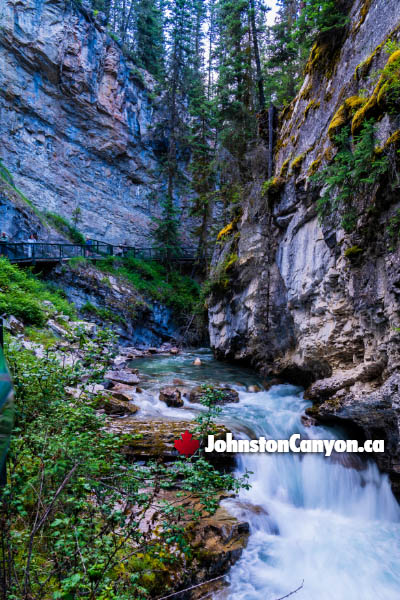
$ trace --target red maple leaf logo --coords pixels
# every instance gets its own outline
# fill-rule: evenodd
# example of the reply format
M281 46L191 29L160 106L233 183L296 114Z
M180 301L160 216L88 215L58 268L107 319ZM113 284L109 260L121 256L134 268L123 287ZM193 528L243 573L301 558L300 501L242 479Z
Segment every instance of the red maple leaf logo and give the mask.
M176 440L174 443L175 448L177 449L179 453L188 457L194 454L199 447L200 446L200 442L192 437L192 434L187 430L181 435L181 439Z

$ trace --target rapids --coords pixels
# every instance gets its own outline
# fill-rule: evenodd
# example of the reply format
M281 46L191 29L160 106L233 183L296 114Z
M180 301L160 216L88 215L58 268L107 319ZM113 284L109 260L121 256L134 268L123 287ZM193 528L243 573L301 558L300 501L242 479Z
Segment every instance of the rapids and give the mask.
M329 458L315 454L238 454L237 474L251 471L249 491L243 490L237 498L224 501L232 513L249 522L251 533L247 547L228 575L229 587L215 596L215 600L274 600L296 589L304 582L302 588L292 597L301 600L398 600L400 596L400 508L392 493L388 477L380 473L374 462L355 455L333 455ZM194 418L200 406L187 403L180 409L169 408L157 399L160 385L168 385L178 378L188 387L204 383L222 384L237 389L240 395L240 403L225 405L220 419L239 437L258 437L262 435L274 439L288 439L293 432L305 437L325 439L346 439L345 433L331 428L305 426L300 419L309 403L303 399L302 390L290 385L273 386L269 391L248 392L248 386L261 383L252 371L216 361L205 351L193 355L188 353L173 357L169 356L138 360L133 363L144 375L144 391L135 401L145 414L170 419ZM195 366L191 363L196 355L201 355L202 367Z

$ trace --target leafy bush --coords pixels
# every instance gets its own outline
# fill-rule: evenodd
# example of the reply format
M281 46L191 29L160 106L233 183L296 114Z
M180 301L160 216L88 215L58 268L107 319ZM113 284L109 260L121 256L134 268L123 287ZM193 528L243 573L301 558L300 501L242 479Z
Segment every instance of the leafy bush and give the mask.
M92 354L83 346L86 356L83 362L72 367L62 366L50 352L43 358L38 358L15 343L8 344L6 351L16 390L17 421L10 452L8 482L3 492L0 519L4 542L0 551L9 600L28 598L123 600L145 600L167 593L176 583L176 573L189 568L192 558L188 525L216 510L218 492L247 486L246 479L236 480L230 475L218 472L202 456L200 450L190 459L178 460L171 466L156 463L140 464L127 462L121 451L129 436L117 437L106 430L104 417L98 415L89 398L67 399L64 390L83 378L96 382L106 368L111 353L106 334L99 343L97 353ZM212 425L211 419L203 415L201 429ZM187 501L194 496L198 499L195 510ZM212 412L212 397L207 394L207 404ZM92 377L94 366L98 376Z
M318 199L317 208L321 219L336 211L340 212L342 216L342 225L346 232L352 231L356 225L357 215L355 211L353 202L354 198L371 188L389 168L389 161L386 155L378 156L375 150L375 138L376 128L373 121L366 121L359 135L354 138L354 143L352 147L349 127L344 127L335 138L339 150L331 163L311 178L323 186L323 195Z
M0 313L5 313L21 319L27 324L42 326L46 319L46 314L42 302L45 300L52 302L58 312L61 312L71 317L75 317L75 311L71 304L63 298L62 293L49 289L47 285L32 275L29 271L25 271L16 266L11 264L6 258L0 256Z
M47 212L46 217L47 221L57 229L61 233L67 237L73 242L77 244L85 244L85 239L83 235L66 219L60 215L51 212Z
M136 258L129 256L123 259L115 258L111 257L97 263L97 267L105 271L125 278L132 284L134 288L155 300L180 311L191 312L198 301L200 294L200 287L198 283L190 277L182 275L177 271L168 269L159 263Z

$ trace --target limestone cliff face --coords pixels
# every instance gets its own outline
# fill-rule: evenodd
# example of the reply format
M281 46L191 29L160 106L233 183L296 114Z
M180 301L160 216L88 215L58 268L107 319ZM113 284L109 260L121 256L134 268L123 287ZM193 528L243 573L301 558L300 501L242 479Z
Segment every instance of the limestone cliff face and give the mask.
M166 151L168 141L165 134L165 111L162 98L156 98L154 81L144 71L140 75L124 57L117 45L90 13L80 10L69 0L3 0L0 4L0 157L13 174L14 182L39 209L58 213L70 219L74 209L78 207L82 210L81 230L92 237L120 243L126 240L133 245L149 244L152 214L157 214L158 206L155 196L163 185L160 159ZM190 222L183 235L190 235ZM182 167L188 158L182 156Z
M388 39L399 40L400 5L397 0L355 1L350 10L350 23L345 37L332 45L317 43L311 54L303 87L289 108L281 115L275 157L275 179L268 195L263 197L256 181L252 184L234 235L227 235L214 256L214 269L235 252L238 258L229 271L231 285L222 293L214 292L209 307L211 343L217 355L251 362L268 374L275 374L308 386L315 381L308 395L323 408L325 419L346 419L360 426L365 435L380 432L388 441L388 454L379 462L396 480L400 472L399 420L400 404L400 322L400 252L398 247L390 250L386 224L399 207L399 200L385 182L371 190L369 198L355 198L360 216L355 233L346 234L335 215L321 226L316 211L316 200L321 192L310 181L311 174L331 160L336 151L328 130L335 114L346 99L363 94L370 98L376 84L375 73L385 65L389 57L383 46ZM378 142L382 146L399 128L399 116L382 110L376 114ZM378 209L372 217L368 208L374 201ZM357 254L346 253L346 249L358 246Z

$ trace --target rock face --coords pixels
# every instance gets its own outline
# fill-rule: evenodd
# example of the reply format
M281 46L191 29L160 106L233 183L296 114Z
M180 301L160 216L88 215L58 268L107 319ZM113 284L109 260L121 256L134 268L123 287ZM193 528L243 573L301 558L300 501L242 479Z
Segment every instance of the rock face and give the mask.
M142 345L159 344L165 341L178 337L180 329L170 308L144 297L136 290L130 286L126 280L122 280L116 276L105 274L89 264L78 264L72 265L63 264L54 268L47 278L62 289L69 301L75 305L82 315L98 322L100 326L106 325L112 328L125 343ZM132 357L137 355L136 349Z
M400 40L400 4L395 0L363 2L356 0L351 5L348 29L342 39L336 35L334 47L320 41L312 50L303 86L296 98L280 117L275 158L275 178L266 198L261 193L261 177L249 184L242 214L235 225L236 233L225 238L225 243L218 247L213 260L215 272L227 257L236 252L238 258L229 272L230 284L227 289L214 291L209 303L210 331L211 343L217 356L245 361L258 367L266 375L273 375L307 386L317 381L310 391L310 397L319 402L340 395L340 406L346 406L346 418L359 425L365 435L371 432L372 415L378 414L384 396L384 429L391 440L383 467L390 472L393 481L398 479L398 393L390 382L400 368L400 248L393 248L387 232L388 222L400 206L387 181L383 181L362 198L353 198L360 215L355 232L345 233L335 213L321 225L316 210L316 201L322 192L310 179L312 174L331 160L337 150L328 131L334 115L347 99L363 95L363 87L370 98L376 84L373 74L383 68L388 60L385 44L388 39ZM398 117L382 108L377 115L377 145L382 147L399 128ZM375 203L378 209L373 216L367 208ZM331 406L333 415L345 413ZM326 417L330 405L324 405Z
M68 0L27 0L23 2L4 0L0 6L0 116L1 158L12 173L15 183L38 209L55 212L70 219L74 209L80 207L82 218L79 226L88 236L111 242L148 246L152 225L151 216L158 213L158 204L154 198L164 183L159 177L160 163L168 148L163 98L154 99L155 83L147 73L137 71L124 57L120 49L93 15L77 8L75 3ZM190 220L187 216L186 227L182 228L186 243L190 243Z

